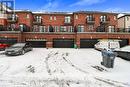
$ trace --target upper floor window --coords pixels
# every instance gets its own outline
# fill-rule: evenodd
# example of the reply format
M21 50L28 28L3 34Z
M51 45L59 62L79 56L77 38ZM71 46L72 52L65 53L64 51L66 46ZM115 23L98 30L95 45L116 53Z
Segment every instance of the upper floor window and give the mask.
M129 17L127 15L126 20L129 21Z
M94 25L88 25L88 30L93 31L94 29Z
M16 20L17 15L15 14L12 15L12 20Z
M114 20L117 20L117 16L114 16Z
M101 22L106 21L107 18L106 15L100 17Z
M50 18L51 21L53 19L51 15Z
M16 20L17 16L16 14L9 14L8 17L8 19L15 20Z
M75 19L78 19L78 15L75 15Z
M30 17L28 13L26 16L26 18L29 18Z
M39 26L39 32L45 32L45 28L44 27L46 26Z
M41 16L36 16L35 19L37 22L41 22L41 18L42 20Z
M20 31L27 32L28 30L27 31L27 26L24 24L19 24L19 27Z
M93 21L93 15L88 15L87 17L87 21Z
M54 16L54 20L56 20L56 16Z
M65 16L65 23L70 23L71 21L71 17L69 16Z
M66 26L61 26L60 28L60 32L66 32L67 31Z
M76 32L84 32L84 26L83 25L79 25L78 27L78 31Z
M73 26L68 26L68 32L74 32Z
M38 32L39 30L39 29L38 25L34 25L33 28L33 32Z
M108 26L108 32L114 32L115 31L115 27L113 26Z
M59 32L59 26L54 26L54 30L55 32Z

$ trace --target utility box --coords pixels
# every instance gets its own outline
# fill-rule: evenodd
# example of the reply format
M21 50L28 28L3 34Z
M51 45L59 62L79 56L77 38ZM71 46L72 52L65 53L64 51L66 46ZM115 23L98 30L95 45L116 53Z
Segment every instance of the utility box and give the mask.
M107 50L105 49L103 50L102 51L102 60L101 65L102 65L108 68L113 68L114 66L114 62L116 55L116 53L111 50Z

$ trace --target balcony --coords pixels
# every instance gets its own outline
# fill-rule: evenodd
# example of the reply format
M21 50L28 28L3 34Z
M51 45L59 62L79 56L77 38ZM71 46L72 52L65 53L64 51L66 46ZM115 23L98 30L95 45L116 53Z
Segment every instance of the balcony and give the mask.
M91 18L93 19L86 19L86 23L89 24L94 24L95 22L95 18Z
M34 19L33 23L34 25L38 25L42 24L42 20L40 19Z
M8 15L7 18L7 22L12 23L16 23L18 21L18 17L15 15Z
M110 18L105 18L107 19L100 19L100 23L105 24L109 24L110 22Z

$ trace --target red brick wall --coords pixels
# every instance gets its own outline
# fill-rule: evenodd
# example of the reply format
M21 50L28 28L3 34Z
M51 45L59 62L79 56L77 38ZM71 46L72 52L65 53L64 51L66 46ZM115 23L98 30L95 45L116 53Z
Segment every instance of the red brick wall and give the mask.
M45 15L46 14L42 15L43 23L41 24L45 25L49 25L56 26L65 25L64 20L65 20L65 16L71 16L72 19L74 17L71 15L64 15L60 14L62 15L59 14L55 15L57 14L52 15L54 14L47 14ZM52 16L53 20L50 20L50 16ZM54 20L54 17L56 17L56 20ZM72 23L71 25L73 25Z
M94 14L90 13L94 16L95 20L94 27L94 31L96 31L96 29L99 25L100 27L100 16L105 15L107 15L108 18L110 18L110 23L109 21L108 27L110 25L111 26L115 26L116 29L117 27L117 20L114 20L114 16L118 16L115 14L108 14L96 13L92 13ZM90 15L86 13L87 14L83 13L77 13L75 14L74 15L74 26L79 25L84 25L85 27L85 31L88 32L89 32L88 27L89 23L88 25L86 22L87 15ZM75 16L78 15L78 19L75 19Z
M6 26L7 24L7 20L5 19L0 18L0 25L2 25Z
M12 24L14 24L15 24L18 29L19 24L25 24L30 28L32 28L33 23L32 25L33 20L33 16L31 12L16 12L16 14L18 17L18 21ZM29 18L27 18L27 15L29 15ZM9 25L13 23L8 23L8 25Z
M34 16L39 15L42 17L42 24L40 25L50 26L48 25L56 26L68 25L66 24L64 23L65 19L65 16L71 16L71 22L72 23L68 24L70 26L84 25L85 29L85 32L89 32L88 28L88 24L86 23L86 19L87 15L90 15L86 13L82 13L66 14L33 14L30 12L16 12L16 13L18 16L18 22L15 24L17 25L21 23L25 24L31 28L32 28L34 19L33 20ZM100 24L100 16L103 15L107 15L110 19L110 21L108 25L112 25L116 27L117 29L117 20L114 20L114 16L116 16L116 14L107 14L103 13L105 14L101 13L91 13L94 17L95 18L94 31L96 31L96 29ZM78 19L75 19L75 16L78 15ZM28 14L30 18L27 18L27 14ZM50 16L52 16L52 20L50 20ZM56 17L56 20L54 20L54 17Z

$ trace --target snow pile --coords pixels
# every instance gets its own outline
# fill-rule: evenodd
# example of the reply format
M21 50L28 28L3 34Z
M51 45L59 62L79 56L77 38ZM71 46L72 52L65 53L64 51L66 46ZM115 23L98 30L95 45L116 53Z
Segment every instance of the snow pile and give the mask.
M100 52L93 49L51 49L35 48L37 49L33 49L33 51L29 52L24 55L18 56L5 56L1 51L0 58L0 87L130 87L130 74L129 76L130 70L126 68L126 66L130 66L130 62L123 60L119 58L116 58L115 65L114 69L108 69L102 66L101 66L100 62L102 61L101 53Z

